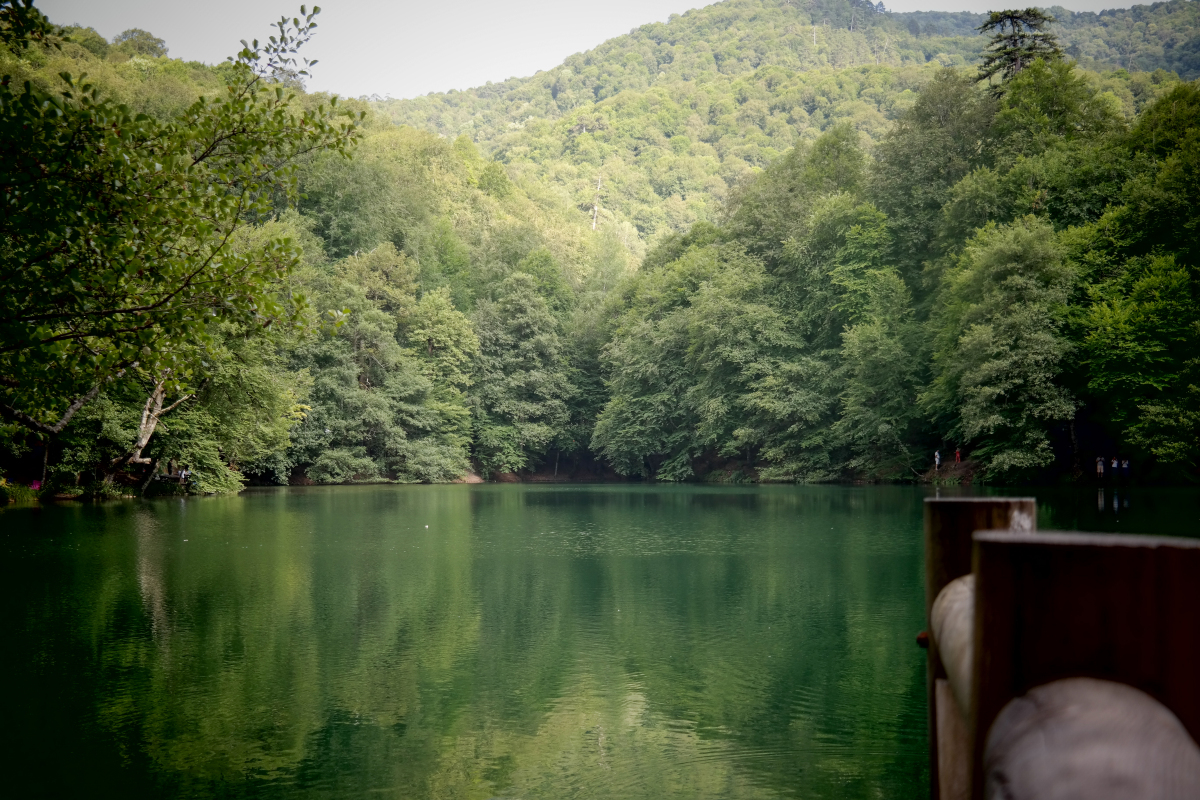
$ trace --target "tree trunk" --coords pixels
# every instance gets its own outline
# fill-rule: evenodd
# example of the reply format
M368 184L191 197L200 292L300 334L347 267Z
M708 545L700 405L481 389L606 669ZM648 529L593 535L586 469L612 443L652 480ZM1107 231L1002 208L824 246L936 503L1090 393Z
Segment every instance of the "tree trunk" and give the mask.
M1071 471L1072 479L1077 482L1083 477L1083 471L1081 465L1076 434L1075 421L1073 417L1069 426L1072 454L1072 462Z
M130 450L124 455L112 460L107 466L106 474L111 474L129 464L147 464L156 463L156 460L144 458L142 452L149 442L161 417L173 410L195 395L186 394L164 409L163 405L165 396L165 379L157 381L144 406L137 438Z
M148 487L155 478L159 464L159 459L157 457L150 459L150 468L148 476L141 486L140 495L144 496Z

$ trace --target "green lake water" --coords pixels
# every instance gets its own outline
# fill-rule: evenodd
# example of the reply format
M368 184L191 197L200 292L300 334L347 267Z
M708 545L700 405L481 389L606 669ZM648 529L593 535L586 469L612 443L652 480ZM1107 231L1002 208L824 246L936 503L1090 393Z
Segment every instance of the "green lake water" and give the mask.
M536 486L486 485L343 487L250 490L239 496L6 509L0 513L0 604L4 618L2 763L8 797L413 798L918 798L928 794L923 652L913 642L922 625L921 489L865 487ZM1094 491L1042 495L1041 526L1186 534L1200 529L1200 502L1188 492L1098 493Z

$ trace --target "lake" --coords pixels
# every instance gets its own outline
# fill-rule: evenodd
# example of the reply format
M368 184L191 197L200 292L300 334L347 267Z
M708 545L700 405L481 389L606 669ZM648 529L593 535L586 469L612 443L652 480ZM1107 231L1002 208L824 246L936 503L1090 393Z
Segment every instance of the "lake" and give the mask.
M913 637L923 626L922 489L913 487L781 487L481 485L253 489L238 496L11 508L0 512L0 589L5 619L2 765L10 796L305 798L915 798L928 796L924 658ZM1190 534L1200 530L1200 503L1191 491L1092 491L1038 492L1042 526Z

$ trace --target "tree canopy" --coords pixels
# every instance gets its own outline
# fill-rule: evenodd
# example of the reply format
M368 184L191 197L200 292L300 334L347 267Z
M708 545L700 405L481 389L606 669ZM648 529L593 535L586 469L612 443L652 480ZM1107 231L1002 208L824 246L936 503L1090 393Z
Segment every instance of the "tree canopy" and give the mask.
M58 433L76 410L106 384L135 369L181 387L194 383L210 326L224 320L288 324L303 308L303 297L283 294L281 280L298 256L287 239L271 240L251 250L230 247L237 232L271 210L278 197L296 197L296 158L321 150L345 151L354 139L353 123L333 117L328 108L296 109L293 94L270 84L273 71L293 61L292 53L311 34L313 13L301 20L281 20L275 42L246 46L229 65L223 91L213 98L200 97L173 121L162 122L102 96L96 86L62 74L63 88L54 94L28 84L21 90L0 86L0 188L7 201L0 232L6 243L0 262L0 372L4 377L4 415L36 430Z
M248 482L446 481L484 478L698 480L1081 480L1083 463L1099 455L1128 455L1145 478L1197 478L1196 269L1197 87L1166 71L1130 72L1124 55L1083 56L1080 43L1096 16L1055 13L1064 55L1047 59L1035 46L985 82L971 61L988 58L980 15L892 15L840 0L811 8L832 20L813 50L810 10L752 0L731 0L616 39L552 72L488 89L376 104L304 92L295 50L313 32L310 15L281 21L279 36L215 67L129 53L78 28L58 29L26 3L4 3L3 183L12 212L0 219L0 321L6 469L66 494L188 490L153 477L188 467L192 491L233 491ZM1128 15L1186 28L1192 8L1174 1ZM967 453L967 467L930 475L930 454L953 447ZM893 35L897 18L915 22L866 64L860 50ZM999 33L1036 31L1025 11L1009 11ZM904 56L917 43L958 57Z
M124 31L113 38L111 45L129 54L155 58L168 55L168 50L165 41L144 30L137 28L133 28Z

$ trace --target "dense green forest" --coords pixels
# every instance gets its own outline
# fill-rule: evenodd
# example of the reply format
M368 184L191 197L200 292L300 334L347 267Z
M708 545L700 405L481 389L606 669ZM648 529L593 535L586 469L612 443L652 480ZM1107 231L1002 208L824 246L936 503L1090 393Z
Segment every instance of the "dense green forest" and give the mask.
M1051 8L1061 51L980 82L984 15L891 12L869 3L730 0L641 28L528 79L410 100L340 99L305 91L301 45L313 34L312 14L280 22L280 36L217 67L170 59L166 42L137 29L107 41L88 28L54 26L21 0L2 0L0 176L9 210L0 226L0 384L7 477L61 495L234 490L249 482L451 481L475 473L491 479L635 477L664 480L1083 480L1098 456L1132 458L1137 479L1179 481L1200 478L1200 387L1197 232L1200 43L1195 2L1184 0L1088 15ZM930 476L932 452L963 449L967 465ZM187 468L187 488L152 476Z
M987 40L975 31L987 15L943 12L883 13L864 0L818 0L795 4L778 0L728 0L632 31L537 75L468 90L374 103L381 113L396 123L434 131L451 138L466 134L515 173L559 190L566 201L590 213L600 178L600 210L617 224L632 224L648 242L699 221L717 222L733 187L801 142L811 143L833 123L850 122L870 144L879 143L902 112L910 107L936 65L973 69ZM1154 94L1147 86L1156 70L1172 71L1185 80L1200 78L1200 4L1190 0L1093 13L1076 13L1055 6L1056 32L1066 53L1089 72L1094 88L1115 97L1129 118Z

